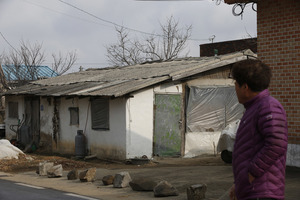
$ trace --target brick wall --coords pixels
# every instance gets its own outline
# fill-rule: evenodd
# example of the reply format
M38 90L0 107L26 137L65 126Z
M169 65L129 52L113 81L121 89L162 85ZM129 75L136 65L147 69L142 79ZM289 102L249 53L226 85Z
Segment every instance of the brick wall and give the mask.
M271 95L278 99L282 104L287 112L289 132L289 144L300 144L300 0L264 0L258 2L257 9L257 29L258 51L258 56L261 60L270 65L273 71L273 77L270 89Z

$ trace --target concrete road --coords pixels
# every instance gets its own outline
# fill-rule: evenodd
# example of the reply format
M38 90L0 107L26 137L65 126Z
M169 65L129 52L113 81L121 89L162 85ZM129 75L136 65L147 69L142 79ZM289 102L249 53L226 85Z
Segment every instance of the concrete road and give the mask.
M109 169L97 168L96 181L92 183L88 182L81 182L78 180L69 181L66 176L68 172L64 172L63 178L50 178L39 176L34 172L30 172L14 174L10 174L0 173L0 179L9 180L59 190L69 193L73 193L98 199L105 200L142 200L155 199L153 192L141 192L133 191L130 187L124 188L114 188L111 186L104 186L101 180L105 175L114 175L119 172L125 171L129 172L132 178L145 177L149 177L167 181L177 188L180 194L179 196L162 198L168 200L187 200L186 188L192 185L202 183L207 184L206 200L217 200L226 193L233 183L232 166L218 163L212 163L208 162L205 166L194 165L190 166L187 159L179 159L179 160L168 165L143 168L126 168L126 164L123 169ZM292 200L299 199L300 195L300 168L288 167L286 177L286 200ZM199 160L195 160L196 162L200 162Z
M54 200L52 199L61 200L97 200L94 198L92 198L78 195L73 193L69 193L63 192L57 190L49 189L42 187L25 184L24 183L8 181L4 180L0 180L0 199L3 200Z

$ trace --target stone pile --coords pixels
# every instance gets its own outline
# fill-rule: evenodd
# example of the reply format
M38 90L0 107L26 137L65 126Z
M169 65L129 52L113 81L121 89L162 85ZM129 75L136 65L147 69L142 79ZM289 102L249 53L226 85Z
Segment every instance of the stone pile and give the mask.
M102 178L102 182L104 186L111 185L115 188L124 188L130 186L132 190L137 191L151 191L154 193L154 197L159 197L178 196L179 194L178 190L167 181L163 180L158 180L153 178L149 178L139 177L132 179L128 172L124 171L113 175L107 175ZM63 170L62 165L56 165L52 162L42 162L44 163L39 163L39 165L37 173L41 176L47 176L50 178L62 177ZM67 175L68 180L74 180L78 179L82 182L91 182L95 181L95 177L97 169L95 168L91 168L80 172L80 173L75 169L71 170ZM204 184L191 185L191 186L187 188L187 200L201 200L205 199L205 194L208 187Z
M63 169L61 164L55 166L53 162L41 162L43 163L39 163L39 166L37 172L40 176L48 176L50 178L55 178L62 177Z
M155 197L157 197L178 196L179 194L176 188L172 186L169 182L156 180L149 178L143 178L143 177L132 179L131 178L130 174L127 172L120 172L114 176L112 175L108 175L103 177L102 181L104 185L113 185L114 188L122 188L130 186L134 191L153 191Z

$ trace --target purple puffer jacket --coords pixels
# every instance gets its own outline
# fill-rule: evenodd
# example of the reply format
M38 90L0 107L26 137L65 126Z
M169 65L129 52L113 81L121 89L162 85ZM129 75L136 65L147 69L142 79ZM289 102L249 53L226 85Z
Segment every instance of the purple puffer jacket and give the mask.
M270 96L268 90L264 90L252 99L244 104L246 110L242 118L237 132L233 154L233 170L235 182L235 191L238 200L243 200L257 198L267 198L284 199L285 181L285 171L287 144L288 144L287 137L288 136L286 115L282 105L274 98ZM252 174L255 178L251 185L249 182L248 173Z

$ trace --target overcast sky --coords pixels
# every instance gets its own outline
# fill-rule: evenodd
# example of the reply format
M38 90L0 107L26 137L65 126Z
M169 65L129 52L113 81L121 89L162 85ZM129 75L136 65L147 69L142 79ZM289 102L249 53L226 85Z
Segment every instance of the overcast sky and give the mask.
M47 59L44 64L51 67L52 58L50 54L60 52L65 53L76 50L78 57L77 62L69 72L74 72L79 70L79 66L83 66L83 69L109 66L106 56L106 46L117 41L117 37L114 24L121 25L138 31L130 31L132 38L145 36L139 32L154 33L159 33L160 29L160 23L164 23L171 15L177 20L181 26L192 25L192 35L186 50L190 51L188 56L199 57L199 45L212 42L208 39L215 35L214 42L218 42L230 40L243 39L257 36L256 27L256 12L253 11L250 5L246 7L242 18L232 15L232 5L228 5L223 2L217 6L215 1L210 0L196 1L146 1L124 0L0 0L0 31L5 39L0 35L0 53L12 51L10 45L18 49L21 40L28 41L31 43L42 43L47 57Z

